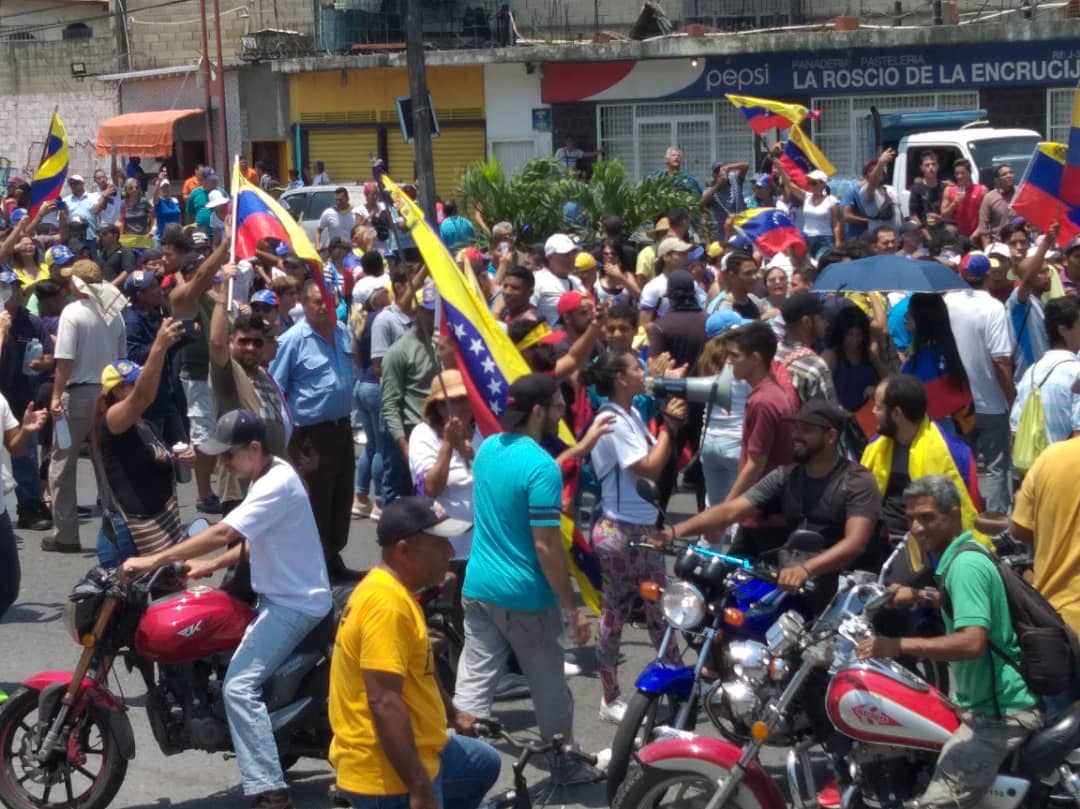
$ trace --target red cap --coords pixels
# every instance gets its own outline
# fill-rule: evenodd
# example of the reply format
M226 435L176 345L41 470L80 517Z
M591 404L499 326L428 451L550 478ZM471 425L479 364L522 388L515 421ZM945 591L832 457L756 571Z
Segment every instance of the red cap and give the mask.
M553 331L539 339L538 344L543 345L556 345L566 340L568 334L564 331Z
M583 294L575 290L570 290L561 295L557 308L560 318L583 307L588 300Z

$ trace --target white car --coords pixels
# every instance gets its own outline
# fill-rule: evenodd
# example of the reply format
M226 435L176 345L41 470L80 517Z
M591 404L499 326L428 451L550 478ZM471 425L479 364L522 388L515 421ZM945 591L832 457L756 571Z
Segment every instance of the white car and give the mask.
M320 217L326 209L333 206L335 190L340 187L346 188L349 194L351 206L355 208L364 201L363 185L344 184L346 185L331 184L333 185L307 186L283 192L280 200L299 223L314 245Z

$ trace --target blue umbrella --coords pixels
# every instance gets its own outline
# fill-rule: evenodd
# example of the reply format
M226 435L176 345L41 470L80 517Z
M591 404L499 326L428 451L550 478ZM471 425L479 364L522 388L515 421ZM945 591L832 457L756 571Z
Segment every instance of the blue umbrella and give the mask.
M954 290L968 289L969 285L959 274L943 264L928 260L914 260L895 254L884 254L856 260L831 264L822 271L813 284L814 291L839 292L940 292Z

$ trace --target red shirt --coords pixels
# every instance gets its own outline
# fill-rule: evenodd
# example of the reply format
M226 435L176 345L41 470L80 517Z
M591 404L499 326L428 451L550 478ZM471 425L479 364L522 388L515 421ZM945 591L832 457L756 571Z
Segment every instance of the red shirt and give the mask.
M792 439L790 419L796 415L796 407L790 394L770 375L755 386L747 399L745 408L739 466L744 467L749 453L766 455L766 464L762 477L778 467L792 463ZM783 517L778 521L774 518L745 521L745 525L784 525Z
M960 234L969 237L974 233L978 226L979 210L987 188L980 183L975 183L966 191L964 199L958 203L952 217ZM955 199L958 191L957 185L945 189L945 200L949 202Z

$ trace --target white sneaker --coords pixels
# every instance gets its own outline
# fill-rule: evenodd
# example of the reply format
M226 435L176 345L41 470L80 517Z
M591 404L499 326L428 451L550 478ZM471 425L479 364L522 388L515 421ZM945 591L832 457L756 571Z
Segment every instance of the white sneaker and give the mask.
M351 511L352 518L357 519L368 517L372 513L373 507L371 501L363 502L354 499Z
M625 715L628 706L626 702L620 697L609 703L602 699L599 711L599 719L617 725L621 723Z
M564 676L569 677L574 677L579 675L583 672L581 666L577 664L572 655L568 654L564 656Z
M371 520L377 521L382 517L382 512L378 504L373 503L371 509L370 514L368 515Z

